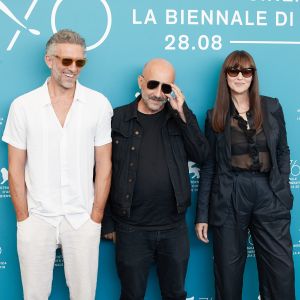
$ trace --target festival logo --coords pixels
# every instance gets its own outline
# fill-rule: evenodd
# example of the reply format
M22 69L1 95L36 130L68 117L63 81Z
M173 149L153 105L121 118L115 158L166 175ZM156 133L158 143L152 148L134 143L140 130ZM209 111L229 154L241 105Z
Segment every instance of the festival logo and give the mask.
M297 243L293 244L293 254L294 256L298 255L296 256L300 255L300 236L299 232L300 234L300 228L298 231L298 238L293 238L297 241L295 242Z
M0 200L5 198L9 198L10 196L8 182L8 172L7 168L3 167L0 170Z
M289 178L291 189L299 189L300 187L300 177L299 179L300 173L300 162L297 160L293 160L295 159L291 160L290 161L290 167L291 169L290 174L290 178Z
M0 258L0 271L5 270L7 266L7 262L6 261L2 261ZM2 255L3 251L3 249L0 245L0 255Z
M191 191L193 192L197 192L198 190L199 181L200 177L200 170L196 163L189 161L188 164L190 178L191 184Z
M248 236L247 251L247 257L250 258L255 258L255 251L252 238L250 231L249 229L248 231Z
M198 179L199 181L200 175L199 170L200 170L196 165L194 162L188 162L189 168L189 172L191 176L191 179Z
M109 34L111 29L112 23L112 16L110 8L106 1L107 0L100 0L100 1L104 7L107 17L105 29L104 34L99 37L98 41L91 45L87 45L86 51L92 50L98 47L105 41ZM63 0L57 0L53 8L51 16L51 25L53 33L57 33L56 19L56 15L61 4L62 4Z
M25 21L21 21L10 9L7 5L0 1L0 11L1 11L13 22L17 25L19 29L17 29L10 42L6 50L10 52L13 48L17 40L21 33L21 29L23 31L27 31L33 35L40 35L40 31L36 29L32 28L28 28L25 24L28 19L33 11L38 1L39 0L33 0L30 5L24 16Z
M0 183L1 185L5 184L8 180L8 170L5 168L1 168L0 173L1 171Z
M60 245L59 248L57 251L54 265L56 267L63 267L64 265L64 261L62 253L60 248L62 247Z
M21 33L22 32L26 31L31 34L37 36L41 34L39 30L35 28L29 28L25 25L30 16L36 7L38 0L32 0L32 1L24 16L24 20L16 16L12 10L2 1L0 1L0 11L6 15L10 21L15 23L18 28L14 34L6 50L11 52ZM110 8L106 1L107 0L99 0L103 6L107 17L104 25L105 29L103 34L101 33L97 41L93 44L87 46L86 51L92 50L98 47L105 41L109 34L111 29L112 23L112 16ZM64 0L57 0L54 5L52 10L51 17L51 26L53 33L57 33L57 13L63 1ZM84 4L86 5L86 1Z

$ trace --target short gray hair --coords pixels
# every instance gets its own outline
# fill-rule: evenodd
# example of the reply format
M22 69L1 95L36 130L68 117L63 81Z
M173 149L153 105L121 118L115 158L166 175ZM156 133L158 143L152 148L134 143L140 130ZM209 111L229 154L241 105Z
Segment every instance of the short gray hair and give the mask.
M53 46L56 44L64 44L64 43L80 45L85 51L86 46L85 39L82 37L77 33L71 30L67 29L63 29L58 31L58 32L51 36L46 45L46 54L50 54L53 50Z

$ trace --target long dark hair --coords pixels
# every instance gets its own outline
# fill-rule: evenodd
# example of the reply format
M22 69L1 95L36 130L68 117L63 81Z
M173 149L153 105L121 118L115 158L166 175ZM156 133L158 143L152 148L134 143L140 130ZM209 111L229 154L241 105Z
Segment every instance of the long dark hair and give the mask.
M226 70L231 67L243 68L250 67L256 70L256 66L252 56L247 52L243 50L236 50L228 55L225 60L222 67L220 74L217 93L217 97L215 103L212 116L212 127L215 132L223 132L225 127L226 118L229 111L231 99L231 92L229 87L227 83L227 77ZM250 109L253 113L254 117L254 126L257 130L262 124L262 114L258 80L257 71L255 71L252 80L251 84L249 88Z

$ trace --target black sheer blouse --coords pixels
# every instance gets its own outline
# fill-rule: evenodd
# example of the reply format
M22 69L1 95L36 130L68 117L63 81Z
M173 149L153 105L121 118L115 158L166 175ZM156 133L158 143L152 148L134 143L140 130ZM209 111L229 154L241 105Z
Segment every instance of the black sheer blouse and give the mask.
M231 111L231 165L234 170L245 170L263 172L269 172L271 168L271 164L269 151L267 145L265 134L262 127L255 131L253 124L253 116L250 110L247 113L247 121L242 118L238 113L232 102Z

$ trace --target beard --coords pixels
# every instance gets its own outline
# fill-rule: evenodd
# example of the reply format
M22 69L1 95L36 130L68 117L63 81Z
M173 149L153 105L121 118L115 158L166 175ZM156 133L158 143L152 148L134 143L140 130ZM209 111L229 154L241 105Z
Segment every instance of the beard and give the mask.
M150 96L144 93L141 94L142 98L141 101L143 101L145 107L153 113L159 112L159 111L163 109L168 99L164 97L156 97L158 96L150 95Z

